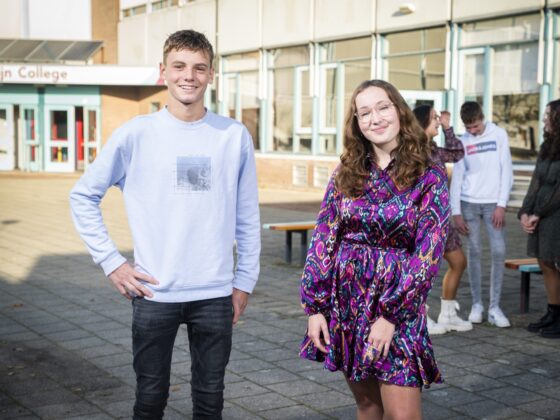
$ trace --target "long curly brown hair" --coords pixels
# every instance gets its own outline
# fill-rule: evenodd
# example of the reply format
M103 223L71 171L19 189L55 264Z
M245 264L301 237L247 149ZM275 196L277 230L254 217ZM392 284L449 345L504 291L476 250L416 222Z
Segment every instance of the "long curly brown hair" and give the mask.
M357 111L355 101L358 94L371 87L377 87L384 90L395 107L399 116L400 130L397 142L397 146L391 153L395 161L391 171L391 176L396 185L400 188L410 187L424 172L430 163L430 147L425 134L405 100L394 86L384 80L374 80L363 81L355 90L352 95L349 109L346 116L344 138L344 151L341 157L341 164L335 178L337 187L345 195L351 197L357 197L362 195L365 181L370 173L371 159L376 159L372 143L365 137L359 127L358 121L355 115Z
M544 131L544 141L540 149L539 155L540 159L556 160L560 160L560 99L552 101L547 104L549 110L548 117L548 121L549 129Z

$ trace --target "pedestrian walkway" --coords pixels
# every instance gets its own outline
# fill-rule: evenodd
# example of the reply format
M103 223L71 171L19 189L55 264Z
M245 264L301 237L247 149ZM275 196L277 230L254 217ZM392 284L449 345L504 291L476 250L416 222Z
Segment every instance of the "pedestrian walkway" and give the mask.
M130 326L131 306L112 287L92 261L72 226L67 195L77 176L14 174L0 174L0 419L103 419L130 418L134 397ZM354 402L340 373L326 372L319 364L299 359L297 351L307 323L299 303L300 265L284 263L284 236L281 232L263 231L262 269L260 279L244 316L234 331L234 344L226 379L224 419L355 419ZM483 418L510 419L560 419L560 340L545 340L523 329L530 320L538 319L545 304L542 276L533 274L530 313L519 315L519 274L507 270L503 293L503 308L512 321L512 329L498 329L485 323L466 333L452 333L433 338L435 352L446 382L423 392L424 419L460 419ZM274 191L261 191L262 223L314 219L322 194ZM190 418L189 356L185 329L180 331L174 352L170 396L165 419ZM103 203L109 233L128 257L132 246L120 193L112 188ZM508 258L523 257L526 241L513 214L509 213L507 219ZM466 275L458 297L465 316L471 305ZM439 310L440 278L430 296L430 309L435 317ZM486 269L484 296L488 296L488 274Z

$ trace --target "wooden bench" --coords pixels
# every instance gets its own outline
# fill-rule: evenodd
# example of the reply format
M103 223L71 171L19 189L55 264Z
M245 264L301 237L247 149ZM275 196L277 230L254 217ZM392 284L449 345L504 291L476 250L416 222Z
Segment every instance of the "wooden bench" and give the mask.
M303 265L307 254L307 231L315 228L315 221L305 221L304 222L274 223L263 224L263 229L267 229L281 231L286 231L286 238L285 259L289 265L292 261L292 233L297 233L301 235L301 247L300 260Z
M524 313L528 312L529 308L530 286L530 277L532 273L542 274L542 272L536 258L527 258L523 259L510 259L505 261L505 267L511 269L518 270L521 274L520 301L520 312Z

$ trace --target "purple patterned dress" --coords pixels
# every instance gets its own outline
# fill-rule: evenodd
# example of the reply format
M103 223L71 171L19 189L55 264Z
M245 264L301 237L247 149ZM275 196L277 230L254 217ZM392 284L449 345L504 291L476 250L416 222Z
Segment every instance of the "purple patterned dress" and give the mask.
M435 362L432 346L427 332L425 302L442 255L447 232L449 213L447 178L445 171L440 165L434 164L412 186L399 191L388 174L392 163L384 170L373 164L367 181L364 195L357 199L348 198L336 189L333 175L328 185L311 241L302 278L301 293L303 308L308 315L322 313L328 321L331 342L326 355L318 350L307 335L303 341L300 354L303 358L323 362L326 368L332 371L341 370L351 381L359 381L373 375L382 381L396 385L418 387L442 380ZM381 316L396 325L388 357L371 364L364 363L364 350L371 323Z

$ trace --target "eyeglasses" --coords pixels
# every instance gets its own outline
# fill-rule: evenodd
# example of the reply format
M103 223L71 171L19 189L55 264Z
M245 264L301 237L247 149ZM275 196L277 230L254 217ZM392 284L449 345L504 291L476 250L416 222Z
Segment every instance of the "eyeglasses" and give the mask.
M374 110L381 118L385 118L390 116L394 105L392 102L382 102L384 103L379 103L375 105L372 109L368 110L361 110L354 114L361 123L367 123L371 122L373 115Z

